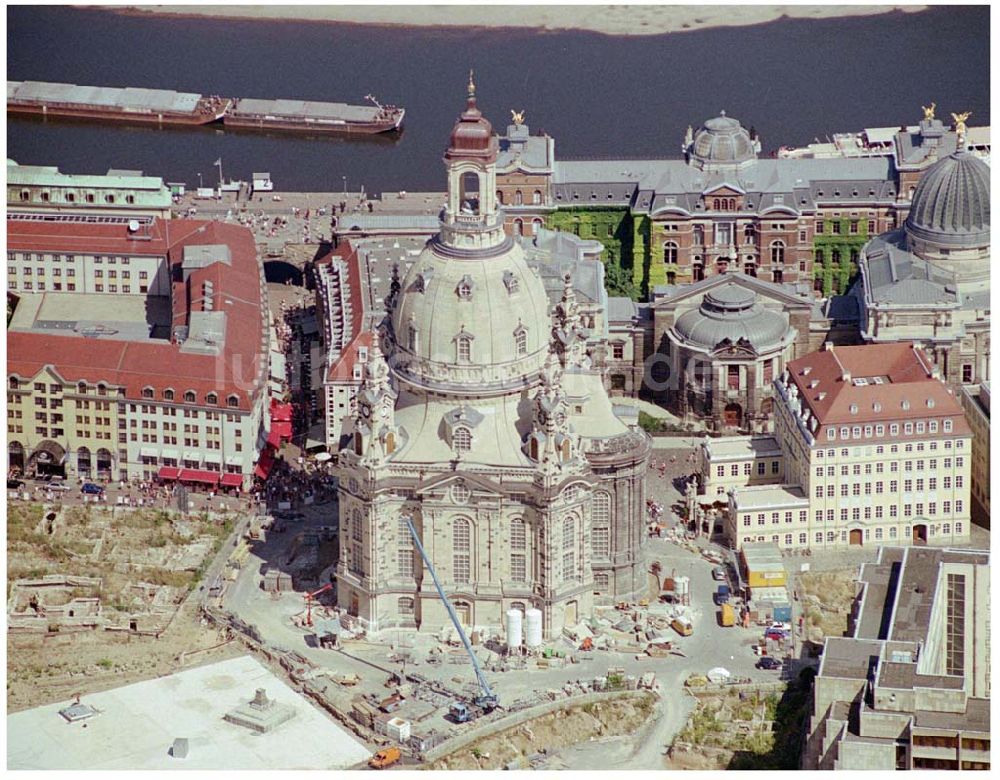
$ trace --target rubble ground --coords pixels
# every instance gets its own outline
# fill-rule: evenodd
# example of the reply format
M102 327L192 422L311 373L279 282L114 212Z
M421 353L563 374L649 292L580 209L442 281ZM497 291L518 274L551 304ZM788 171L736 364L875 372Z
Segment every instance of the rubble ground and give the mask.
M628 734L641 729L651 714L654 706L654 695L625 698L579 705L549 713L478 741L471 747L463 748L427 766L430 770L462 770L499 769L514 763L521 769L529 769L532 757L584 741Z
M805 617L806 637L809 641L820 642L826 636L843 636L848 627L848 619L856 591L857 567L847 568L817 572L806 572L798 575L798 584L802 593L803 613Z
M68 597L97 596L100 600L101 620L95 629L61 624L57 618L34 628L11 632L8 619L7 705L11 712L166 673L182 665L178 658L186 653L185 662L198 663L227 656L232 647L191 655L224 641L217 631L202 626L192 609L177 610L203 574L203 568L231 528L231 521L200 515L184 517L161 510L130 510L34 504L11 504L7 516L8 574L7 588L8 600L16 580L38 580L48 575L100 578L99 589L46 593L41 605L56 606ZM34 624L19 587L18 604L11 605L27 618L18 621ZM137 628L148 636L129 630L133 618L138 618Z

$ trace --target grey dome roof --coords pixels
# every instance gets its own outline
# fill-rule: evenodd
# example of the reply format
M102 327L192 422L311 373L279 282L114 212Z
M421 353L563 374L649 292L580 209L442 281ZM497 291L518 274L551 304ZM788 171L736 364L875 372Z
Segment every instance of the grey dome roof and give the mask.
M984 162L969 153L963 151L954 153L936 163L924 173L913 196L911 208L905 226L907 234L921 240L951 248L974 248L988 245L990 238L990 169Z
M744 129L738 120L726 116L724 110L720 116L707 120L694 136L691 150L691 154L695 161L705 167L736 167L757 159L757 144L752 140L748 131Z
M683 313L674 324L673 329L682 340L698 347L713 349L725 339L735 343L741 339L748 341L758 353L766 351L781 344L791 329L786 314L763 306L755 292L734 282L729 282L706 293L699 308Z

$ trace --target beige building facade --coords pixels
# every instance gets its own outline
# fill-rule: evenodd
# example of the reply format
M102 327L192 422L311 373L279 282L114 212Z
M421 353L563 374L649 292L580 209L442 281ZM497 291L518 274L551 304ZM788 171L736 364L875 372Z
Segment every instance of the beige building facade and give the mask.
M390 302L390 313L370 348L346 447L339 453L341 557L337 567L339 603L372 631L401 627L437 630L450 622L409 532L410 519L461 621L468 626L502 627L507 609L540 609L547 637L590 614L596 599L608 601L647 587L641 557L649 438L616 418L599 370L589 354L589 325L567 276L560 301L552 308L540 275L530 267L520 246L505 234L496 201L497 141L478 108L471 84L468 104L452 133L445 159L449 180L449 196L441 229L412 264Z
M727 540L735 547L761 541L774 541L784 548L922 544L941 545L967 543L971 532L972 432L957 401L925 354L912 344L830 347L791 362L774 384L778 398L773 439L780 445L782 481L773 485L733 485L727 488L729 511L726 527ZM702 469L707 502L719 488L717 470L729 468L718 444L706 446ZM771 437L754 437L746 445L738 441L732 448L767 447ZM743 472L751 461L747 452L736 467Z

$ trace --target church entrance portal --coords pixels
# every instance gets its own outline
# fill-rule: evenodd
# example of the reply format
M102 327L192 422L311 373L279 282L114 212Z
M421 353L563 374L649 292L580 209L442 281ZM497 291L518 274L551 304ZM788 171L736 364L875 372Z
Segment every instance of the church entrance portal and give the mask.
M851 529L849 535L849 544L861 546L863 543L863 531L860 529Z
M927 525L923 524L913 525L912 540L914 544L926 544L928 535L927 529Z

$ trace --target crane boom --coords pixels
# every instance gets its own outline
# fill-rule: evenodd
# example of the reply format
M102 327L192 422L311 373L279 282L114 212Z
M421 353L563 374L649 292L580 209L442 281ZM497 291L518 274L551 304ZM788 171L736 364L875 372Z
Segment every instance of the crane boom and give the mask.
M466 651L472 663L482 694L477 703L493 708L498 704L498 698L491 689L486 679L453 607L445 593L434 568L421 543L410 516L404 516L411 535L418 550L430 573L440 598L444 604L455 628L460 636Z

